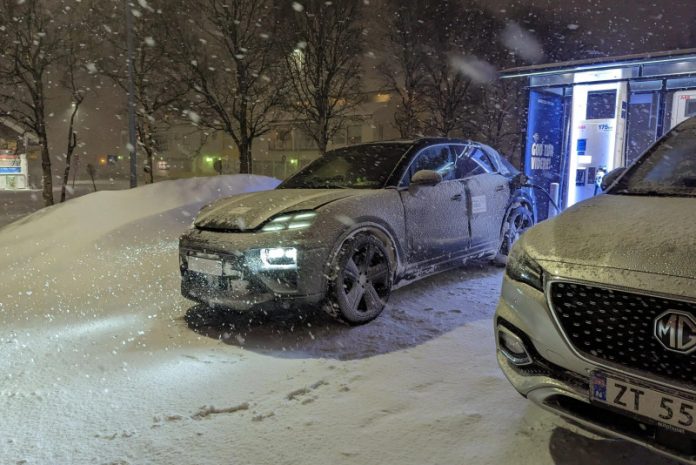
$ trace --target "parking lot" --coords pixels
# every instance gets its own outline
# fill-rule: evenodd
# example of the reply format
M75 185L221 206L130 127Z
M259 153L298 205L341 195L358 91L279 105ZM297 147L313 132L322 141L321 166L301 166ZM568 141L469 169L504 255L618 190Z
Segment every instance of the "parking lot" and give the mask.
M182 298L178 293L177 238L206 197L222 192L224 177L203 184L196 180L159 184L134 191L96 193L54 208L0 230L1 255L10 258L0 277L4 283L0 303L3 383L0 398L5 424L0 450L0 463L201 464L239 463L432 464L490 463L495 464L660 464L669 462L627 443L587 438L568 424L523 400L506 381L496 365L492 321L503 270L480 262L397 289L383 315L368 325L350 328L318 314L223 314L209 311Z

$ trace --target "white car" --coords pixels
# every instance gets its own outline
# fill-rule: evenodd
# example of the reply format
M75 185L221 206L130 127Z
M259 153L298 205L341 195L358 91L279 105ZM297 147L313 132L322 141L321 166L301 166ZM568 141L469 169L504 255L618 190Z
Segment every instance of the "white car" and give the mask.
M563 213L528 230L513 247L509 258L495 321L499 365L514 387L523 395L544 408L557 413L596 432L632 441L673 457L696 464L696 119L692 119L674 129L627 169L610 172L604 182L608 192L571 207Z
M222 199L200 211L191 229L180 239L180 261L183 296L210 306L237 310L294 309L319 305L339 318L352 324L364 323L378 316L385 306L393 285L461 265L469 259L506 255L517 236L534 222L533 202L526 189L519 187L518 172L492 148L471 141L430 138L413 141L387 142L359 145L330 151L273 190Z

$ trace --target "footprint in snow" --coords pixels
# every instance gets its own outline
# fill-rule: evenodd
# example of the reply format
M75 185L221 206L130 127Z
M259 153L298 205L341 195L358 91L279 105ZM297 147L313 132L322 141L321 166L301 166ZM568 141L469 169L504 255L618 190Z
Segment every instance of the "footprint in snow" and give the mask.
M300 388L293 391L287 394L286 398L291 401L297 399L310 393L318 388L323 385L328 385L329 383L323 380L321 380L307 387ZM303 401L302 404L309 403Z
M201 420L210 416L219 414L232 413L248 410L249 408L249 403L245 402L235 406L219 409L212 406L204 406L199 409L199 411L192 415L190 419L197 420Z

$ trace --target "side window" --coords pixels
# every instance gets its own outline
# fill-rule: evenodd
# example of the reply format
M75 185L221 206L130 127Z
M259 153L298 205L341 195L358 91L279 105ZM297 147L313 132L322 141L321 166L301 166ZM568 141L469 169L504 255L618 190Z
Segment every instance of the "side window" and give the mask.
M472 148L457 159L456 168L456 179L464 179L473 176L493 172L495 172L495 168L487 154L480 149L481 148Z
M487 172L491 173L496 172L495 166L489 155L481 148L478 148L473 152L472 157L478 162L485 168Z
M443 145L424 148L417 156L407 172L406 179L403 180L402 185L408 185L411 179L415 173L421 170L429 170L436 171L441 174L444 180L451 180L455 179L455 160L452 152L449 146Z

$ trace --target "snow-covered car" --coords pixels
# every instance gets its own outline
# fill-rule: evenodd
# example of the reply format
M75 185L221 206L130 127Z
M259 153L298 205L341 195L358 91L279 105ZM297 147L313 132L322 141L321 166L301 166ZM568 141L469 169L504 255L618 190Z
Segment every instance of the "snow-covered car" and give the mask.
M692 216L696 210L696 118L675 128L630 166L613 171L604 178L605 193L574 206L553 219L529 229L511 249L495 320L498 363L511 383L524 396L543 407L601 434L627 439L676 458L696 464L696 222Z
M202 209L189 230L180 239L181 290L185 297L211 306L242 310L321 306L334 315L352 324L364 323L376 317L383 309L395 284L461 265L470 259L506 254L519 233L534 223L533 202L525 188L517 188L518 172L492 148L469 141L446 139L422 139L414 141L365 144L333 150L313 162L273 190L224 198Z

